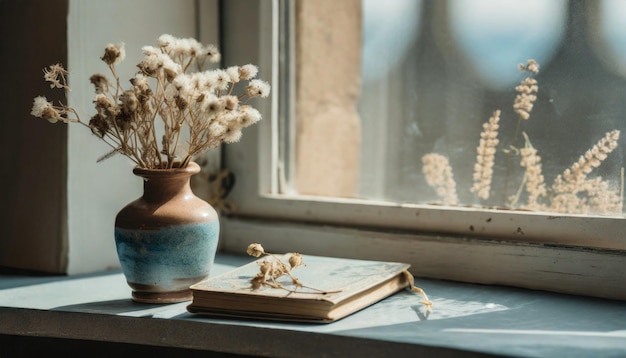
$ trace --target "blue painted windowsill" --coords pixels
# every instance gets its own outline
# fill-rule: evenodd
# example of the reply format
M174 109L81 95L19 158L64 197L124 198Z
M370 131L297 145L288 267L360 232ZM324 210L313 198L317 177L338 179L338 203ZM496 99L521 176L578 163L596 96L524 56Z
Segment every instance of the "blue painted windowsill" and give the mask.
M132 302L130 289L119 271L98 274L66 277L32 277L0 275L0 335L65 339L132 344L166 348L171 347L246 355L315 357L321 356L388 357L415 356L419 354L442 356L602 357L626 357L626 302L597 299L502 287L465 284L416 278L416 284L425 290L434 304L434 311L428 316L419 302L421 297L407 291L400 292L370 307L334 323L321 325L218 319L196 316L185 311L188 302L168 305L151 305ZM221 273L248 262L250 258L222 254L217 256L213 274Z

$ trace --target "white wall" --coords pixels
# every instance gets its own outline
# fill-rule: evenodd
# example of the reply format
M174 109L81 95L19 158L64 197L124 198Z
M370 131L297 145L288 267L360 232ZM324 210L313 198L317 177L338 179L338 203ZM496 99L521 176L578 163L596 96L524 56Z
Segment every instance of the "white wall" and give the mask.
M119 74L124 86L136 71L136 64L141 60L141 46L154 45L159 35L166 33L180 37L195 37L195 0L132 0L70 0L68 23L68 67L70 71L69 85L73 90L69 98L69 104L78 110L83 121L87 121L95 112L91 103L94 92L88 78L95 73L109 74L107 67L100 59L107 43L125 42L127 56L125 61L119 65ZM97 159L110 148L102 143L85 127L78 125L70 125L68 138L68 194L69 274L96 271L120 266L115 251L113 231L115 214L125 205L141 195L141 180L132 174L133 163L123 157L118 157L96 164Z

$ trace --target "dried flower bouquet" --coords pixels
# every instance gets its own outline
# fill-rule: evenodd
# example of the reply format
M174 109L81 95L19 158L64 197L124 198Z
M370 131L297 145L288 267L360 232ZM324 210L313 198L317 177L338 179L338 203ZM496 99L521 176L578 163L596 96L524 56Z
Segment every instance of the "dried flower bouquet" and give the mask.
M125 44L108 44L101 58L109 68L112 80L101 74L93 74L90 79L95 88L94 104L96 112L87 123L82 121L75 109L64 104L55 105L43 96L35 97L31 115L53 122L78 123L90 128L93 133L112 147L112 151L99 159L105 159L115 154L122 154L129 158L139 167L149 169L165 169L185 166L198 155L223 143L237 142L242 134L242 129L259 121L262 117L257 110L244 102L252 98L269 96L271 86L266 82L255 78L259 69L254 65L234 66L226 69L202 70L207 62L214 63L220 61L220 54L214 45L203 45L194 39L178 38L165 34L158 38L157 46L146 46L142 48L144 57L137 66L139 71L130 81L130 86L125 90L117 74L116 67L125 57ZM68 71L59 63L44 69L44 79L49 82L51 87L70 91L67 82ZM235 86L242 81L248 81L237 96L234 91ZM188 133L188 139L182 139L184 128Z

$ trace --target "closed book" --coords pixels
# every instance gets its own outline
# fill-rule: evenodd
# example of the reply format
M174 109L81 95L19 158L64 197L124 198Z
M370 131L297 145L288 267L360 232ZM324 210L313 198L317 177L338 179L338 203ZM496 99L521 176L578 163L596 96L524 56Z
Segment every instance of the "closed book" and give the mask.
M409 268L410 264L303 255L304 266L297 267L290 272L303 286L296 285L288 275L280 277L275 281L283 288L271 287L264 285L256 289L252 288L251 279L259 273L261 261L269 259L264 257L226 273L192 285L193 299L187 308L189 312L214 316L259 319L327 323L340 319L377 302L408 286L409 283L403 272ZM289 254L279 258L284 262L288 261Z

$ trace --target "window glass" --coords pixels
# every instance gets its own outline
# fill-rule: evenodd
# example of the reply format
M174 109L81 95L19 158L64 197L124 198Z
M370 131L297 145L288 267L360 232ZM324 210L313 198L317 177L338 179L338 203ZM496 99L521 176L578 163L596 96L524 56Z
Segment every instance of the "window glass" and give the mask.
M623 215L624 140L620 134L626 127L626 34L621 20L626 9L622 2L611 0L592 2L567 1L463 0L431 1L396 0L392 1L363 0L360 4L362 16L360 67L357 107L359 128L358 155L355 197L406 203L454 205L596 215ZM300 117L298 131L307 131L307 119ZM317 141L320 147L332 139L320 136ZM314 163L300 161L295 165L310 167ZM345 173L335 173L344 177L352 168L346 167ZM298 27L298 31L307 31L307 27Z

